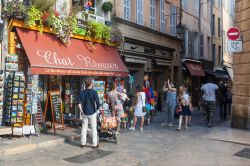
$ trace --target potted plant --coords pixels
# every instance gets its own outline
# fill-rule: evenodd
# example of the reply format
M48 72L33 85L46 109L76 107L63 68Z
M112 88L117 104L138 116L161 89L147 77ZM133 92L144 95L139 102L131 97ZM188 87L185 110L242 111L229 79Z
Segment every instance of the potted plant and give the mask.
M104 2L102 6L103 11L106 13L111 12L113 8L113 4L109 1L105 2Z

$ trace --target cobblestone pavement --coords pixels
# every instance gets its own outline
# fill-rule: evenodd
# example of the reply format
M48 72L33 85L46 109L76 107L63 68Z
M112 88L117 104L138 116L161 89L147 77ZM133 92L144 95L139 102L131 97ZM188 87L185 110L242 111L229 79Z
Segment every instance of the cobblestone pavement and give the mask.
M105 166L142 166L193 166L250 166L250 159L234 156L234 154L245 148L250 148L250 146L204 138L204 135L211 134L213 130L219 128L219 121L215 120L216 127L212 128L208 128L203 125L203 121L200 112L194 113L194 117L193 125L187 130L182 130L181 132L175 131L177 124L177 120L174 127L161 126L162 118L161 113L159 113L154 123L151 125L144 127L144 131L125 131L119 135L119 142L116 144L105 142L100 143L100 149L103 151L97 151L90 148L79 148L79 140L71 143L65 143L60 145L21 154L10 156L0 156L0 166L42 166L46 165L55 166L59 165L62 166L81 165L86 166L90 165ZM66 161L65 159L76 156L80 155L80 158L77 159L77 163ZM97 152L111 152L111 153L101 158Z

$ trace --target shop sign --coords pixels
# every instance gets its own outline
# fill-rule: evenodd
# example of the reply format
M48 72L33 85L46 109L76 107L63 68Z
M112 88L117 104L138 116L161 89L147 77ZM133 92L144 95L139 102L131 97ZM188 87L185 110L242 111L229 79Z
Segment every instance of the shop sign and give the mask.
M145 64L148 62L146 60L142 59L135 58L127 57L125 58L125 62L136 63Z
M126 72L122 73L123 72L116 73L118 72L105 71L91 70L71 69L57 68L53 68L31 67L31 73L34 74L39 74L41 73L51 75L84 75L101 76L126 76L127 74Z
M6 70L11 71L18 71L18 64L14 63L5 63Z
M242 41L240 40L235 41L229 40L228 43L228 52L229 52L235 53L242 52Z

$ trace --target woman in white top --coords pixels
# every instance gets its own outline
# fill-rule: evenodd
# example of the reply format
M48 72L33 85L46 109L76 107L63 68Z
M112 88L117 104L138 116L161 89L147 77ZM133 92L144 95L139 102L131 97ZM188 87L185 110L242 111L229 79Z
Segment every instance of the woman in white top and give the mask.
M144 121L144 117L146 113L144 112L143 111L143 107L145 107L145 101L146 95L142 90L142 88L139 84L136 88L137 92L136 97L136 101L134 110L134 114L133 127L130 128L130 130L135 130L135 128L137 121L138 118L141 118L141 121L140 130L143 130Z

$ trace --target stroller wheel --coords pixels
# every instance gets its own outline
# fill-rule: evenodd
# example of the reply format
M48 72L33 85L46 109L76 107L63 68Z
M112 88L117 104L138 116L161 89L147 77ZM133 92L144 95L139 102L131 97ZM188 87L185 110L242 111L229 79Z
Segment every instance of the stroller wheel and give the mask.
M114 143L117 144L118 142L117 138L114 134Z

